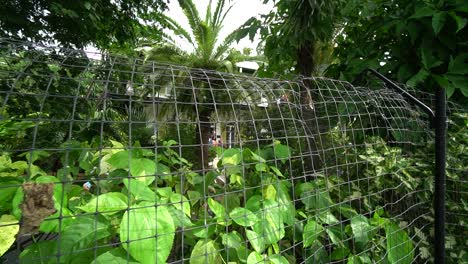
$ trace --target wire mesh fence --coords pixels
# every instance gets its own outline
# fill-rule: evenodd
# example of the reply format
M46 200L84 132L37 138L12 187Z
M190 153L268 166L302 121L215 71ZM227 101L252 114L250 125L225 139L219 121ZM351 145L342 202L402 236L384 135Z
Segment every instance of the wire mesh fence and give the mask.
M290 81L257 78L159 63L141 58L130 58L86 52L1 39L0 44L1 155L0 184L0 252L6 263L263 263L431 263L433 166L432 135L428 116L379 82L373 87L354 87L350 83L322 78L306 78ZM459 161L449 169L449 189L453 194L453 208L449 205L449 224L465 228L461 236L453 234L456 257L464 257L466 246L462 236L466 233L466 165ZM460 149L454 159L463 160L467 155ZM457 108L457 113L466 120L466 113ZM466 145L466 137L455 141Z

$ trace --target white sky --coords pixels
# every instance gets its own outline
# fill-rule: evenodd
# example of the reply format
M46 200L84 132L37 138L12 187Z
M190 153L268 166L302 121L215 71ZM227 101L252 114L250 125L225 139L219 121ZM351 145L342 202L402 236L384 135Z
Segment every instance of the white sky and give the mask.
M273 7L272 3L263 6L263 0L233 0L231 1L226 1L225 10L231 5L234 5L226 17L223 24L224 25L220 33L220 37L218 41L222 40L230 33L246 22L250 17L268 13ZM188 22L179 5L177 0L171 0L168 6L169 10L165 13L178 22L183 27L188 30L189 28ZM256 54L256 49L259 42L258 35L252 43L247 37L239 42L232 45L235 48L241 51L244 47L248 47L252 49L253 54ZM209 0L192 0L197 7L200 16L203 20L205 17L205 13ZM191 50L191 45L180 40L179 45L185 50ZM212 11L216 7L217 1L213 0L212 3Z

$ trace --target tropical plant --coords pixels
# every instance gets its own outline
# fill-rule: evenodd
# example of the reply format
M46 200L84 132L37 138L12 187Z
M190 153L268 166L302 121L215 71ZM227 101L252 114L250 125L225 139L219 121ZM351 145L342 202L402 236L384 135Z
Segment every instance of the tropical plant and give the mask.
M149 36L153 38L161 38L161 29L158 23L154 23L150 28L146 23L150 17L153 21L163 11L167 8L165 0L154 0L136 1L132 0L116 1L92 1L66 2L54 0L24 1L5 0L0 7L0 37L21 39L38 42L58 42L65 46L74 46L82 49L87 45L91 44L103 49L119 48L128 48L135 44L137 35Z
M17 234L44 232L61 235L27 245L19 256L21 262L39 261L45 263L84 261L102 263L112 261L138 263L170 262L178 260L189 252L190 263L255 262L281 263L346 261L354 263L370 263L374 260L385 260L391 263L411 263L414 258L414 245L407 232L398 226L398 222L381 209L372 210L372 215L361 214L361 207L352 208L351 203L342 203L340 195L346 188L339 177L319 178L313 182L291 184L288 166L293 154L291 149L277 141L254 152L248 148L223 150L219 148L221 155L218 168L203 176L191 170L191 163L174 151L176 141L168 140L156 152L139 147L136 142L132 150L115 141L106 142L106 148L95 151L96 147L84 142L70 142L65 144L77 144L82 147L64 146L63 158L68 158L71 162L63 168L72 172L70 180L46 174L38 165L51 154L44 151L28 151L27 160L13 161L9 154L0 155L2 188L1 213L0 253L7 251ZM31 220L28 208L20 205L29 200L28 188L49 188L49 194L43 194L41 200L52 200L52 210L38 218L38 214L46 209L38 206L35 218L39 225L34 229L26 229L27 225L18 226L18 219ZM215 180L225 176L224 187ZM24 182L24 173L30 174L30 182ZM302 248L296 246L299 238L302 242Z
M242 28L242 37L248 34L252 40L258 30L264 43L264 54L268 61L267 71L272 75L279 75L300 74L305 76L309 76L313 73L321 73L322 64L331 63L330 48L333 47L332 43L332 39L336 32L336 28L339 16L339 11L342 1L340 0L326 1L322 0L306 1L273 0L275 7L269 14L262 16L262 20L254 19L250 21L251 23Z
M184 13L188 21L190 27L188 30L183 28L176 20L166 15L162 15L162 24L175 35L191 45L192 51L186 51L180 48L173 36L164 33L163 40L163 44L159 44L147 53L147 59L164 59L164 55L168 62L177 62L189 66L206 69L223 69L232 72L233 68L232 62L225 60L226 56L231 46L238 38L239 30L235 30L227 35L223 40L219 39L221 30L226 17L229 13L231 6L226 9L226 0L218 0L213 13L212 6L212 0L209 1L206 11L206 15L204 19L200 16L198 9L192 0L179 0L178 2ZM168 51L171 56L167 57Z
M328 71L328 75L349 81L362 84L366 81L361 73L369 68L377 70L393 79L411 86L418 87L432 92L435 86L440 86L447 90L447 96L457 93L468 97L468 63L468 45L466 39L468 32L468 7L465 1L454 0L432 1L419 0L377 1L366 1L354 0L347 2L343 12L344 21L341 33L336 38L337 45L335 54L338 60ZM464 96L457 96L456 100L460 100Z

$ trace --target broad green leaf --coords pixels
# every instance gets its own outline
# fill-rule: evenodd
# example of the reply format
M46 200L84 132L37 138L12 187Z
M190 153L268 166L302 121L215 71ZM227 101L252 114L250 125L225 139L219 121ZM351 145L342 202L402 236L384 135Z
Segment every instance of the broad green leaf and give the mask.
M132 176L137 177L138 180L143 182L147 185L151 184L154 181L156 177L156 164L154 160L152 160L144 158L132 158L130 164L130 172Z
M246 148L243 152L244 159L250 158L251 159L255 161L263 163L267 161L266 160L252 151L252 150Z
M138 264L140 263L136 261L130 256L127 253L124 249L119 247L106 252L98 256L93 262L93 264L106 264L110 263L114 264Z
M111 165L114 169L128 169L129 165L129 163L130 155L128 151L124 151L122 150L111 155L110 158L108 158L106 162Z
M264 163L259 163L255 164L255 170L258 172L267 172L268 170L268 166Z
M171 198L170 196L170 201L176 209L180 210L181 211L189 217L191 217L191 213L190 204L187 198L184 196L180 194L176 193L172 193Z
M253 264L264 263L264 259L263 256L258 253L254 251L250 253L247 259L247 264Z
M442 11L441 12L437 12L432 18L432 27L436 36L437 36L442 29L445 24L447 16L447 13Z
M274 166L273 166L268 167L278 176L280 177L284 177L284 176L279 169Z
M236 249L237 255L240 261L243 263L247 262L247 261L249 254L250 250L248 250L243 244Z
M283 256L277 255L273 255L268 258L270 261L270 263L275 264L289 264L288 260Z
M187 194L189 198L191 205L193 206L197 203L198 203L201 198L201 196L200 192L194 191L189 191L191 190L187 191Z
M418 8L416 11L410 18L414 18L415 19L425 17L433 16L433 15L435 12L435 10L428 6L423 6L425 7Z
M356 244L361 248L365 248L365 246L368 242L370 240L370 236L373 228L369 223L367 218L361 215L356 215L358 216L354 216L351 220L351 226Z
M468 97L468 75L454 75L448 74L446 75L451 83L458 89L460 89L460 90L465 97Z
M274 186L270 184L271 185L268 185L264 188L263 195L266 200L276 200L276 190Z
M247 229L245 230L248 240L256 252L261 253L264 251L265 247L265 242L263 236L253 231Z
M88 249L94 246L97 241L111 236L110 228L110 224L104 217L90 215L84 216L80 216L78 215L65 230L61 232L60 239L56 244L57 248L53 248L56 253L59 245L62 256L62 261L67 263L77 254L84 249Z
M133 206L130 211L124 213L120 226L120 240L123 246L130 254L133 258L143 264L150 263L164 263L167 259L171 251L175 233L175 225L170 213L165 206L157 206L153 203L143 202L135 206Z
M308 220L310 221L304 226L303 237L303 247L308 247L312 245L321 235L324 230L324 228L318 223L312 220Z
M346 247L345 242L346 244L346 233L344 233L342 228L340 227L342 226L328 226L325 230L333 244L337 245L339 247Z
M224 206L215 200L209 197L208 202L209 207L218 218L223 219L225 218L226 214L226 212Z
M190 229L193 235L200 238L208 238L212 236L215 233L216 229L216 223L211 222L206 225L205 224L203 221L198 221L195 227L193 227Z
M217 247L215 242L211 240L199 240L193 249L190 258L190 264L195 264L218 263L222 263L222 258L218 251Z
M424 82L429 75L429 72L423 68L421 68L419 72L410 78L406 83L407 85L412 87L416 87L419 83Z
M412 242L405 231L400 228L397 224L393 223L387 223L385 226L386 237L387 243L387 249L388 259L390 263L407 264L412 263L414 256L414 250Z
M283 163L286 162L284 161L290 157L290 150L288 146L283 145L279 143L280 144L274 144L274 152L275 158L282 160Z
M331 260L341 260L346 258L350 252L351 251L347 248L336 248L332 253L330 257L331 257Z
M132 179L123 179L123 182L129 192L134 196L136 200L141 201L155 201L156 199L156 194L143 182L136 179L130 178Z
M238 249L244 242L242 238L237 231L233 231L229 233L227 233L222 235L222 244L226 246L227 247Z
M468 21L468 19L467 18L456 15L454 12L450 12L450 16L454 19L457 25L457 28L456 33L457 33L465 27Z
M253 226L253 230L259 234L265 237L265 244L272 244L277 242L284 237L285 233L283 220L280 206L276 201L270 200L265 200L264 202L263 209L260 216L261 219Z
M232 210L229 215L233 221L239 225L246 227L254 225L258 220L257 216L254 213L247 209L239 207L237 207Z
M294 204L291 199L288 187L283 183L279 183L278 185L278 189L276 197L277 197L277 202L280 204L283 218L284 222L285 223L289 225L293 225L295 221L295 214L296 216L295 208Z
M113 192L102 194L93 198L86 204L77 208L89 213L93 213L95 212L113 214L117 213L121 210L127 209L128 205L127 203L128 197L121 193Z
M252 196L247 200L246 205L245 207L249 210L253 212L257 212L260 211L260 207L261 209L263 199L262 196L258 195L253 195L255 196Z
M233 148L226 150L223 153L222 159L222 164L225 165L237 165L241 163L242 161L242 153L239 149Z
M186 215L181 211L172 206L168 206L165 208L167 208L171 215L174 221L174 225L177 227L186 228L193 226L193 224L188 216Z
M448 73L451 74L458 74L462 75L464 74L468 74L468 53L464 53L460 54L456 57L450 61L448 68Z
M23 250L20 254L19 259L19 263L49 263L47 264L57 263L57 258L50 258L58 253L56 252L57 242L56 240L52 241L41 241L30 245Z
M331 225L335 225L340 223L340 221L329 211L331 210L327 210L323 212L320 212L318 215L318 216L321 222L325 224Z
M438 66L442 64L443 62L437 59L432 53L432 49L424 48L422 48L421 51L421 56L422 62L426 69L430 69Z
M172 188L170 187L158 187L156 190L157 193L162 197L170 198L173 194Z
M16 239L16 235L19 231L19 226L18 221L14 216L10 215L2 215L0 218L0 256L2 256L10 247L14 242Z

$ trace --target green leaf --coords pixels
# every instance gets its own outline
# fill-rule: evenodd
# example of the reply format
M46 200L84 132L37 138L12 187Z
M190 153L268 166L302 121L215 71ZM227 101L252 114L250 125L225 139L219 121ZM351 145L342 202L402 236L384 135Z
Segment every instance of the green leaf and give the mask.
M119 247L106 252L98 256L93 262L93 264L106 264L110 263L121 264L139 264L139 262L135 261L132 257L127 255L127 253L123 248Z
M143 182L147 185L151 184L155 179L156 177L156 164L154 160L152 160L144 158L132 158L130 164L130 172L132 176L137 177L138 180Z
M433 15L435 12L435 10L428 6L424 6L426 7L418 8L416 11L410 18L416 19L419 18L433 16Z
M432 18L432 27L436 36L437 36L442 29L445 24L447 16L447 13L445 12L437 12Z
M239 225L246 227L254 225L258 220L257 216L254 213L247 209L239 207L237 207L232 210L229 215L233 221Z
M278 255L274 255L269 257L270 263L275 264L289 264L288 260L283 256Z
M253 195L255 196L252 196L247 200L246 205L245 207L249 210L253 212L257 212L261 210L260 209L262 205L262 196L258 195Z
M93 198L86 204L76 208L78 208L88 213L92 213L97 212L101 213L114 214L119 212L119 211L127 209L128 205L127 202L128 198L124 194L115 192L110 192L108 193L102 194Z
M414 258L414 253L412 241L409 238L407 233L403 230L395 223L387 223L385 226L386 237L387 243L387 249L388 259L390 263L407 264L411 264Z
M256 252L251 252L248 257L247 260L247 264L254 264L263 263L264 261L263 256Z
M356 244L362 249L366 247L364 246L369 242L370 238L370 232L371 234L373 228L369 223L367 218L361 215L356 215L358 216L354 216L351 220L351 226Z
M0 218L0 256L1 256L9 249L16 239L16 235L19 231L19 226L18 221L14 216L10 215L2 215Z
M270 200L265 200L263 206L262 215L260 215L261 219L253 226L253 230L259 234L265 237L265 244L272 244L277 242L284 237L285 233L284 226L281 209L279 205L276 201Z
M109 163L113 168L118 169L127 169L129 166L129 162L130 156L128 151L124 151L122 150L111 155L110 158L107 159L107 163Z
M448 68L448 73L451 74L458 74L462 75L464 74L468 74L468 53L461 53L463 54L458 54L458 56L454 58L456 59L451 59Z
M191 213L190 204L187 198L182 195L177 193L173 193L170 198L170 202L172 203L175 208L181 211L186 215L189 217L191 217Z
M226 214L224 206L215 200L209 197L208 202L209 207L218 218L223 219L225 218Z
M333 244L334 244L339 247L346 247L345 243L346 241L346 235L342 230L341 226L328 226L325 230Z
M324 230L324 228L318 223L312 220L308 220L310 221L304 226L303 237L303 248L308 247L312 245L321 235Z
M196 243L196 244L193 249L190 258L190 264L195 264L216 263L222 263L222 258L218 251L217 247L215 242L211 240L201 240Z
M431 49L423 48L421 50L421 56L422 62L426 69L430 69L438 66L442 64L443 62L439 60L432 54L432 50Z
M446 76L448 77L449 81L453 84L455 88L460 89L460 90L465 97L468 97L468 75L451 75L447 74Z
M141 201L155 201L156 199L156 195L145 183L140 181L136 179L123 179L123 182L129 192L134 196L136 200Z
M236 249L241 246L244 242L242 238L237 231L231 231L233 232L227 233L222 235L222 243L227 247L234 248Z
M419 72L410 78L406 83L406 85L413 87L416 87L419 83L424 82L429 75L429 72L423 68L421 68Z
M181 210L179 210L172 206L168 206L165 208L167 208L171 215L174 221L174 225L177 227L183 228L187 228L193 226L193 224L188 216L184 214Z
M77 216L65 230L60 234L60 241L55 241L60 243L60 251L62 255L63 261L67 263L71 261L75 254L77 254L84 249L89 249L94 246L96 241L109 237L111 234L109 230L110 224L104 217L88 215L86 216ZM59 243L56 243L57 248L54 248L54 252L57 252Z
M287 160L285 159L289 159L290 155L290 151L289 147L278 143L279 144L274 144L274 154L276 159L280 159L283 163Z
M255 164L255 170L258 172L267 172L268 170L268 166L264 163L259 163Z
M248 240L256 252L261 253L264 251L265 247L265 241L262 235L259 234L253 231L247 229L245 230Z
M268 200L275 200L276 198L276 190L274 186L270 184L265 187L263 193L265 199Z
M283 183L279 183L278 186L278 190L276 195L277 199L277 202L280 204L283 218L284 222L285 223L289 225L293 225L295 221L295 217L296 213L294 203L293 203L287 186Z
M232 149L225 150L221 159L223 165L237 165L241 163L242 159L242 152L238 149L234 148L230 148Z
M454 19L457 25L457 29L456 32L457 33L465 27L468 21L468 19L457 15L453 12L450 12L451 17Z
M351 251L347 248L342 248L342 247L335 249L332 253L330 257L331 257L331 260L341 260L346 258L350 252Z
M165 206L157 206L153 203L147 202L142 202L136 206L132 207L130 211L124 213L120 226L120 240L124 248L129 252L131 256L142 264L164 263L167 259L171 251L175 233L175 225L170 213Z

